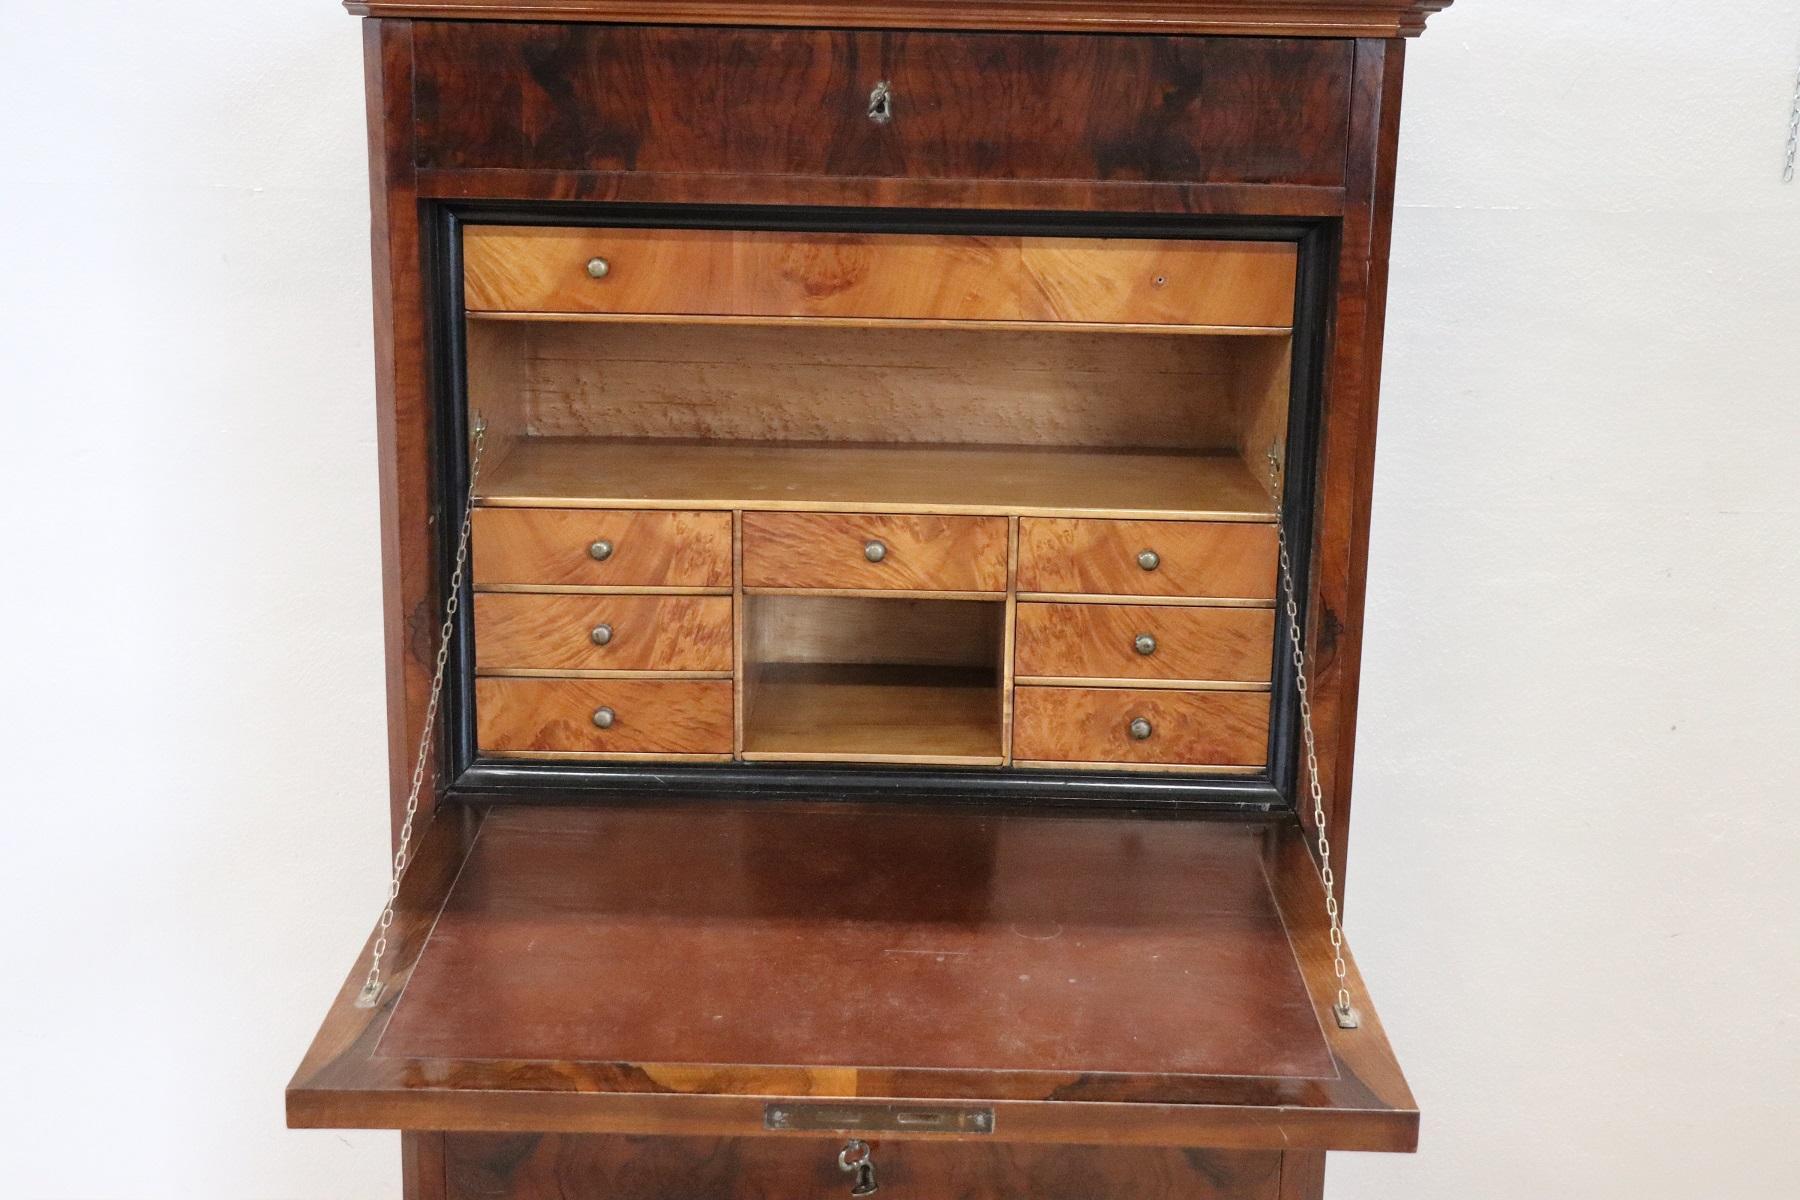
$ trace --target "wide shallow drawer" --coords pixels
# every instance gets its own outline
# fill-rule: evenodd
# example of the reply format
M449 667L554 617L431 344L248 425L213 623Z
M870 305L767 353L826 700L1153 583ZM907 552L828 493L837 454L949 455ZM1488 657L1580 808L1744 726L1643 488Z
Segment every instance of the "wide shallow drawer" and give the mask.
M744 513L742 524L744 586L759 588L1004 592L1007 586L1007 520L996 517L789 513Z
M1023 686L1016 689L1013 753L1016 760L1065 762L1250 767L1266 764L1270 706L1269 694L1261 692Z
M733 741L733 685L728 681L664 681L597 679L480 678L476 682L478 744L483 752L508 753L730 754Z
M811 1138L646 1138L528 1134L452 1134L444 1142L449 1200L568 1200L591 1197L609 1200L666 1200L673 1196L711 1200L844 1200L853 1181L837 1164L846 1137L824 1134ZM1274 1200L1279 1194L1282 1160L1279 1152L1148 1147L1001 1145L973 1140L894 1140L871 1136L877 1186L891 1200L1124 1200L1178 1197L1188 1200Z
M480 593L474 599L477 669L483 671L534 670L589 670L727 672L732 669L732 602L729 597L502 593Z
M1274 613L1267 609L1088 603L1022 603L1017 612L1015 674L1021 676L1268 683L1273 655Z
M474 24L433 20L412 25L417 164L428 171L494 168L575 172L1020 181L1029 179L1342 186L1346 167L1354 45L1349 39L1119 36L532 24ZM887 82L887 113L870 114L876 86Z
M471 312L543 312L774 318L801 317L1216 327L1278 329L1292 326L1296 252L1291 244L1229 241L811 233L658 229L605 229L475 226L465 232L465 303Z
M1222 522L1123 521L1092 519L1026 518L1021 520L1018 587L1021 592L1272 600L1276 583L1277 543L1274 525Z
M731 514L720 512L645 512L608 510L481 508L474 512L472 540L474 586L731 587Z

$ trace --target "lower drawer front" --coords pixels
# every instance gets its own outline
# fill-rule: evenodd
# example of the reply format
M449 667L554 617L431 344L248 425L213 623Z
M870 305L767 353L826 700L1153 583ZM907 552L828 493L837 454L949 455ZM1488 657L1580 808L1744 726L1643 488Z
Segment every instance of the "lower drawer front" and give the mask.
M830 1136L736 1139L510 1134L451 1134L444 1137L448 1200L844 1200L854 1180L837 1166L843 1139ZM894 1200L1144 1200L1169 1196L1188 1200L1278 1200L1282 1165L1279 1152L1161 1148L1016 1145L974 1142L886 1141L870 1138L880 1196Z
M477 669L484 671L531 670L603 670L729 672L732 668L732 602L731 597L497 593L485 593L474 596Z
M681 681L485 678L476 680L477 738L481 751L505 753L730 754L733 746L733 684L729 681Z
M1015 693L1014 758L1023 761L1253 767L1266 764L1271 697L1264 692L1042 687L1019 687Z

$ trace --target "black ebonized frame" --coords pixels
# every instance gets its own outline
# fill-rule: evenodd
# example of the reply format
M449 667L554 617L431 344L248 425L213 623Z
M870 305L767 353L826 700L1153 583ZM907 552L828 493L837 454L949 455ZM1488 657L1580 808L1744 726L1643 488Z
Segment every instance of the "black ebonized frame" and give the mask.
M433 367L431 448L436 469L433 503L440 596L447 586L468 480L465 319L462 290L462 228L469 224L765 230L803 232L963 234L1161 238L1180 237L1293 242L1299 250L1282 520L1291 545L1309 550L1294 557L1295 585L1304 625L1313 548L1323 384L1339 228L1338 221L1171 216L550 202L435 205L425 218L428 332ZM1253 776L1189 776L1119 772L832 765L537 762L480 758L475 746L472 586L465 580L446 681L438 765L447 800L475 802L590 802L625 791L677 798L719 796L919 800L1067 808L1123 808L1251 815L1294 809L1298 769L1298 702L1278 604L1268 772Z

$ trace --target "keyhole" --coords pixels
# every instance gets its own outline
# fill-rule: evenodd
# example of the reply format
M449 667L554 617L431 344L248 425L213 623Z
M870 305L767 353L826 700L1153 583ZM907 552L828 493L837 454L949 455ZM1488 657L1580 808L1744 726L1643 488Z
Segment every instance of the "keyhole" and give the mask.
M871 121L877 124L888 124L892 119L892 95L890 81L883 80L877 83L870 94L868 106L868 115Z

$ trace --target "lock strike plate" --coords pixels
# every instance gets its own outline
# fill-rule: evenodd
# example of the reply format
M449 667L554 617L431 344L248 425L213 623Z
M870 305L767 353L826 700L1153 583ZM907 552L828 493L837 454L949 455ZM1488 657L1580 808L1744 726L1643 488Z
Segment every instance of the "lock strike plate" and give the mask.
M800 1102L775 1102L765 1106L764 1126L771 1131L863 1133L950 1134L989 1134L993 1132L995 1115L992 1107Z

